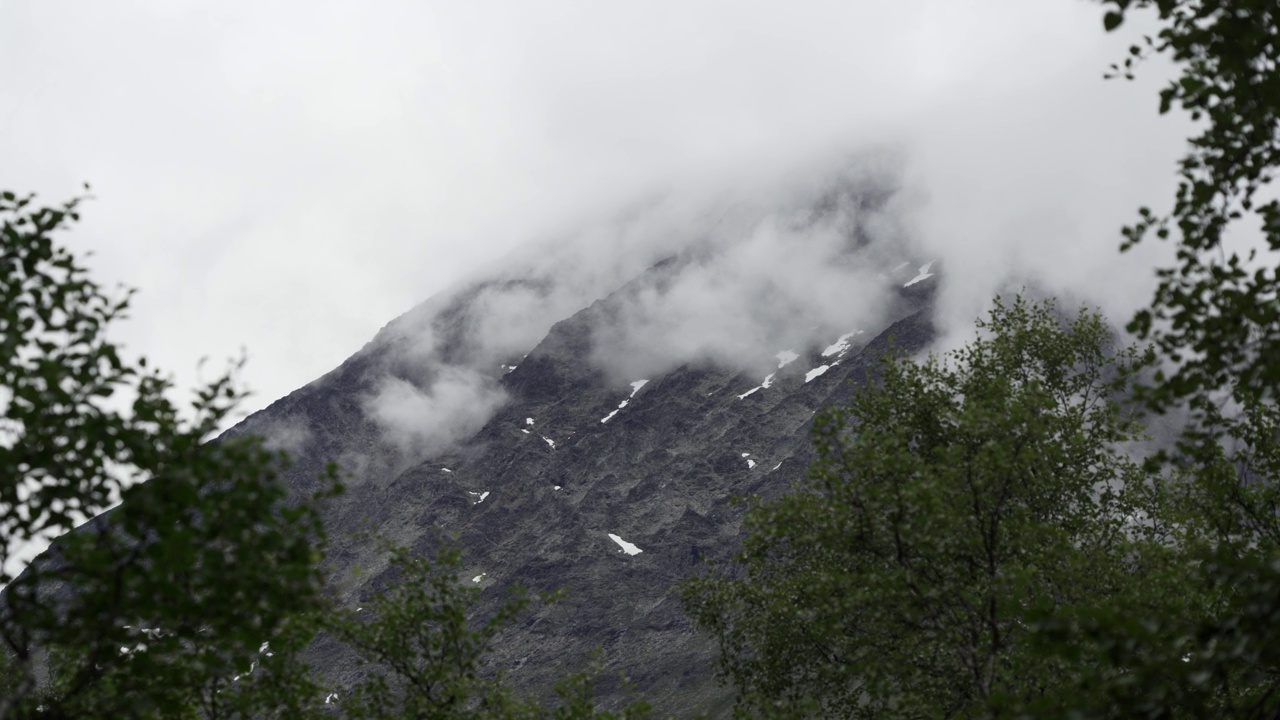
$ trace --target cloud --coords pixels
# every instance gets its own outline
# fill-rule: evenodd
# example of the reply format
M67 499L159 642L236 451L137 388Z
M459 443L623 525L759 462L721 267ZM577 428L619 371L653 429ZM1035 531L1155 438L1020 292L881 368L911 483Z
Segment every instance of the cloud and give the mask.
M874 330L894 304L894 283L885 277L891 267L916 258L900 221L898 186L902 158L896 152L874 151L803 167L770 179L727 188L706 185L656 194L617 213L523 247L388 324L373 342L372 390L364 399L364 410L398 449L419 459L475 432L505 400L499 381L507 367L518 364L557 323L600 301L606 309L593 331L593 353L582 358L618 381L653 376L686 362L713 362L746 370L774 365L779 350L802 350L854 329Z
M715 228L683 251L672 268L613 297L608 322L595 329L593 362L617 378L650 376L689 362L711 362L744 370L769 366L780 350L800 350L854 329L876 329L895 302L894 285L885 275L894 265L917 259L911 240L902 234L895 199L898 186L894 154L870 153L848 158L840 170L810 168L803 185L773 184L766 193L738 199L722 210Z
M310 430L299 418L286 417L275 421L262 428L255 427L253 431L262 435L265 440L265 445L268 449L285 451L293 457L299 457L306 452L307 445L311 442L312 434Z
M679 5L504 1L482 4L403 0L363 2L125 0L90 5L69 0L10 0L0 37L0 186L43 191L54 201L92 180L98 200L85 208L85 224L66 238L81 250L93 249L96 276L141 287L131 322L116 335L191 386L198 358L250 354L246 378L261 406L339 365L388 319L434 294L444 302L482 279L534 278L518 290L487 291L466 352L482 363L519 351L553 323L714 229L734 202L759 209L744 222L741 248L726 244L663 297L632 309L637 340L672 324L672 356L716 353L763 332L762 343L786 339L768 313L789 304L821 318L866 305L835 269L777 252L784 247L829 251L827 230L799 233L784 219L788 202L831 176L825 164L866 147L893 147L903 162L896 204L878 215L901 225L926 257L941 259L945 321L959 332L1009 273L1100 295L1114 318L1145 298L1149 256L1118 257L1118 229L1141 203L1161 207L1186 126L1155 114L1159 66L1144 67L1140 83L1102 82L1100 74L1144 28L1137 22L1105 35L1096 4L1069 0L928 0L766 3L749 0L695 0ZM452 335L416 311L394 330L423 345L409 355L448 355ZM734 297L757 299L719 309L703 281ZM663 314L678 298L697 308L689 323ZM705 348L691 330L693 317L715 326ZM795 285L809 271L817 281L812 298ZM429 393L410 368L392 374Z
M811 155L737 178L703 176L654 191L612 216L604 213L520 247L390 324L377 340L390 345L388 372L412 381L387 381L368 407L379 423L402 444L432 444L449 433L423 419L441 404L433 399L437 368L448 368L450 405L473 409L461 424L476 429L501 402L499 364L516 364L557 322L608 296L604 320L593 329L591 356L584 358L617 382L660 374L684 363L711 362L748 371L770 367L778 351L808 349L857 328L874 334L903 310L896 289L917 267L931 262L940 296L936 312L944 349L965 342L996 292L1015 292L1023 285L1104 307L1121 320L1150 284L1141 272L1152 250L1121 257L1111 244L1130 207L1105 193L1119 184L1092 181L1067 168L1043 164L1045 151L1007 131L1004 140L1023 154L1004 158L971 152L938 153L923 160L905 144L879 145L856 152ZM993 214L989 204L959 205L949 198L974 198L976 192L994 193L1005 200ZM1071 213L1061 198L1091 195L1097 205ZM994 132L977 126L970 130L975 138ZM889 277L906 262L908 276ZM948 200L936 202L937 187Z
M386 377L381 380L376 391L364 401L365 414L380 427L388 440L404 453L417 457L422 457L445 448L479 429L503 399L503 394L486 378L477 372L455 367L445 367L428 385L420 386L400 378Z

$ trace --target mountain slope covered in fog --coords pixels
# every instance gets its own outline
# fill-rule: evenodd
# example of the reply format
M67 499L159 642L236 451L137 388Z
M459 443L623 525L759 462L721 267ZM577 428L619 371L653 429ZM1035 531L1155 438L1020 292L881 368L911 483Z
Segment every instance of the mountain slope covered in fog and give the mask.
M692 632L671 586L701 570L703 560L726 561L736 549L742 509L731 497L776 494L802 478L812 455L808 440L809 418L823 404L843 401L889 347L917 353L933 340L930 305L940 266L917 256L891 221L892 184L882 177L847 174L776 203L735 204L639 246L663 257L634 256L611 266L594 259L536 256L424 304L394 321L342 366L250 417L231 431L263 433L298 457L290 481L305 492L324 463L336 460L349 474L348 491L327 509L334 582L343 602L356 606L387 584L381 552L360 534L371 530L418 552L428 552L440 533L459 539L468 576L494 604L514 582L538 591L564 589L568 595L502 634L492 661L517 687L544 688L560 673L585 667L594 649L602 648L607 669L622 669L661 711L675 711L699 700L715 707L726 694L713 683L713 644ZM314 660L337 688L354 676L343 656L320 646ZM617 685L604 688L610 703L622 697Z

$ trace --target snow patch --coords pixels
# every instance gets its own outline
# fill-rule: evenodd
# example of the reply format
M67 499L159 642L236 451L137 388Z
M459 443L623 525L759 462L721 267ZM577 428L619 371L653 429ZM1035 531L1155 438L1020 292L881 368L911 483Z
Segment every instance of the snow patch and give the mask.
M781 467L781 465L784 463L780 462L778 464L774 466L771 470L776 470Z
M482 573L472 578L472 583L480 583L483 578L488 574L483 572Z
M930 272L931 267L935 261L931 261L919 267L918 274L903 285L903 287L908 287L933 276L934 273Z
M450 469L446 467L440 469L442 470L442 471L447 473L451 473L454 472Z
M767 376L766 376L760 385L747 391L744 393L737 396L740 400L762 389L766 389L770 387L776 374L777 373L771 373Z
M522 428L521 431L522 433L526 434L530 434L530 431Z
M634 397L644 385L650 381L647 379L641 379L630 383L632 391L628 398L621 401L617 408L601 419L601 423L607 423L610 419L616 415L618 411L626 407L629 403L629 399Z
M831 366L829 365L823 365L806 372L805 381L807 383L826 372Z
M607 536L621 547L621 551L629 555L635 555L640 553L643 551L635 545L624 540L617 535L610 533Z
M476 496L477 498L474 504L478 504L484 501L487 496L491 493L489 491L477 492L468 491L468 495Z
M553 449L555 448L555 441L545 436L541 436L544 441Z
M601 423L605 423L616 415L618 411L624 408L629 404L629 400L623 400L614 411L610 412L608 415L601 419Z
M525 420L526 425L530 425L530 426L534 425L535 422L533 418L529 417L528 416Z
M556 485L554 487L553 485L553 490L558 491L562 489L562 486Z
M747 460L748 468L751 469L755 467L756 463L754 460L748 459Z
M824 349L822 353L822 357L828 357L837 354L841 356L848 351L850 346L849 339L854 336L862 333L862 330L853 330L839 337L836 342Z

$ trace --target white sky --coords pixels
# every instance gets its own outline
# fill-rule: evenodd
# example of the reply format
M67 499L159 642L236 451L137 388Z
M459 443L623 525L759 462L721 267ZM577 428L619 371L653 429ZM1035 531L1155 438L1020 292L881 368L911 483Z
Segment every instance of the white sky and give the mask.
M1082 0L860 0L804 1L684 0L680 2L349 0L0 0L0 188L39 192L48 203L65 199L89 180L95 197L69 242L93 252L98 280L139 287L132 318L117 337L191 385L201 356L216 363L247 348L254 410L338 365L397 314L525 242L626 203L651 189L775 171L818 155L884 142L903 148L922 209L912 221L926 246L946 256L950 276L1018 265L1050 273L1061 286L1105 293L1120 311L1145 298L1140 267L1117 262L1118 228L1141 202L1163 207L1186 126L1156 116L1156 82L1103 82L1106 65L1121 58L1129 40L1102 32L1100 5ZM972 316L972 306L954 302L946 307Z

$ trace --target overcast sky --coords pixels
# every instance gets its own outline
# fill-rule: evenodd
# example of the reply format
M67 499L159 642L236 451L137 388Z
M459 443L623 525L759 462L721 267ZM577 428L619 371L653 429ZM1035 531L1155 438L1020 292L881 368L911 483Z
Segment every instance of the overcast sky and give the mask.
M95 198L68 242L96 254L91 264L99 280L139 287L132 318L117 337L191 385L202 356L216 363L247 349L245 380L257 393L249 409L259 407L337 366L393 317L528 242L612 211L656 189L705 188L729 179L784 173L833 153L885 145L901 151L916 209L908 220L923 246L946 260L953 279L1019 269L1047 275L1061 288L1104 297L1108 310L1121 313L1144 298L1150 271L1117 255L1118 229L1142 202L1162 207L1187 127L1156 115L1156 78L1134 83L1101 80L1106 64L1121 58L1133 35L1105 35L1098 4L1081 0L899 0L631 2L356 0L0 0L0 188L38 192L50 203L70 197L88 180ZM975 305L946 303L952 314L973 313ZM953 282L955 299L979 295Z

